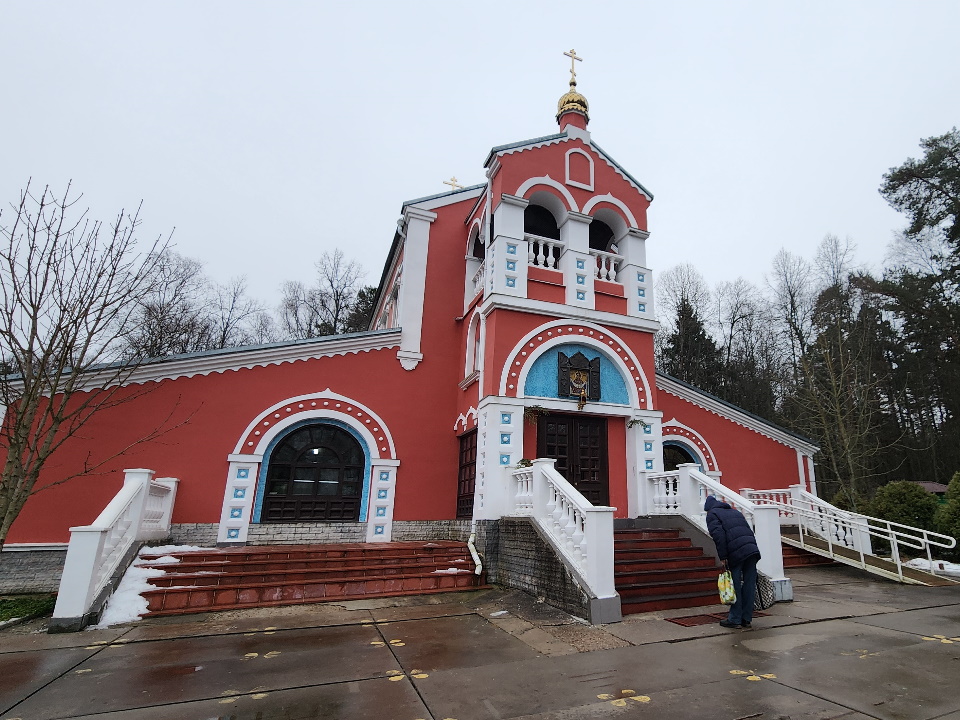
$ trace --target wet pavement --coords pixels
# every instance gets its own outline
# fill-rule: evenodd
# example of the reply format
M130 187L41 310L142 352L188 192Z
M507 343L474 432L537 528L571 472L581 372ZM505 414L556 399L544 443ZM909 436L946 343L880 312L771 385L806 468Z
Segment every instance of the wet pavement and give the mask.
M64 635L45 635L42 620L0 632L0 720L71 718L167 720L353 718L384 720L456 720L629 718L686 719L874 718L960 720L960 586L945 588L902 586L843 567L794 569L795 602L776 605L754 621L754 631L729 631L712 624L684 628L666 619L722 610L721 606L628 616L622 623L591 627L522 593L498 590L153 619L122 627Z

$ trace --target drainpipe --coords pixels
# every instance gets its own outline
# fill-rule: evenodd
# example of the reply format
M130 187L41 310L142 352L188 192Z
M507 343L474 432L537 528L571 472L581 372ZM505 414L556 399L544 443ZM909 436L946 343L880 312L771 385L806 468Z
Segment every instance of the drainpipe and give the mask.
M475 533L476 525L476 521L474 520L471 525L471 532L467 543L473 560L475 564L475 569L474 574L478 576L482 574L482 562L476 550L475 544L476 532Z

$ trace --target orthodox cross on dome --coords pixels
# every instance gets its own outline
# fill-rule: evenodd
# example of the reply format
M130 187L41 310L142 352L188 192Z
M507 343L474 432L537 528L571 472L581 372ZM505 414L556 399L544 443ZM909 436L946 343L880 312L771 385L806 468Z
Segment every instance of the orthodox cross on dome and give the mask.
M443 184L447 184L451 187L452 191L455 191L466 187L461 184L459 184L456 177L453 175L449 181L443 181Z
M571 84L574 85L576 84L575 77L576 79L575 64L576 61L582 61L583 58L576 56L576 50L572 49L568 52L564 52L563 54L571 58Z

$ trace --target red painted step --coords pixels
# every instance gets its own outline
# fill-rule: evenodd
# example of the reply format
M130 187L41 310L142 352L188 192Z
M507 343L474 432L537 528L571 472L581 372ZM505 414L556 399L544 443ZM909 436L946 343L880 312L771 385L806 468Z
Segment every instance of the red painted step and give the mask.
M621 600L621 611L627 614L686 607L694 607L712 605L718 602L716 579L720 569L715 559L682 535L680 529L642 528L630 530L616 530L614 543L615 585Z
M784 568L789 568L813 566L835 565L837 563L831 559L782 542L783 558L783 562Z
M143 593L148 602L148 615L169 615L220 610L338 601L351 599L445 592L485 587L482 579L474 574L475 566L466 544L447 541L425 542L334 544L318 546L285 546L251 547L172 554L182 560L176 564L152 564L167 571L167 575L149 580L157 589Z

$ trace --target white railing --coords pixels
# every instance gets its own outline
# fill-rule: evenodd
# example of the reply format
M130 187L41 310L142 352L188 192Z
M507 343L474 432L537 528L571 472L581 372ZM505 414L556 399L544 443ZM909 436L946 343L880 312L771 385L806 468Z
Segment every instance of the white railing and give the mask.
M597 250L592 249L588 251L595 259L596 266L595 277L601 280L611 282L617 282L617 274L624 259L622 256Z
M633 499L641 515L682 515L706 531L706 514L703 508L707 496L712 495L742 512L753 528L761 554L758 568L776 583L785 582L778 512L775 507L757 504L699 471L697 464L680 465L678 470L654 474L649 472L638 484L636 491L640 497ZM791 599L784 594L780 599Z
M890 560L896 567L895 573L900 581L904 581L901 553L901 548L920 551L925 554L931 574L936 574L936 566L932 559L932 547L948 549L956 546L956 538L926 530L874 517L842 510L806 491L798 484L786 489L764 490L760 491L745 489L744 493L754 502L776 508L782 524L798 526L800 546L805 546L808 535L826 542L828 550L832 556L836 545L857 553L860 566L867 569L866 556L874 556L871 538L879 538L890 545Z
M91 525L70 528L71 536L53 617L56 624L68 629L79 629L89 620L88 615L99 610L109 593L108 582L132 557L137 542L169 537L170 523L178 480L174 478L153 479L154 471L143 469L129 469L125 471L124 485Z
M480 265L473 278L474 297L484 291L485 274L486 270L484 260Z
M613 560L613 507L594 506L574 487L554 469L555 459L538 459L529 467L517 469L513 474L516 484L514 515L531 517L541 527L553 546L574 568L586 584L590 594L599 599L616 597Z
M527 234L525 237L528 243L528 265L533 266L542 267L550 269L558 269L559 265L559 259L563 252L564 246L563 241L543 237L536 235Z

